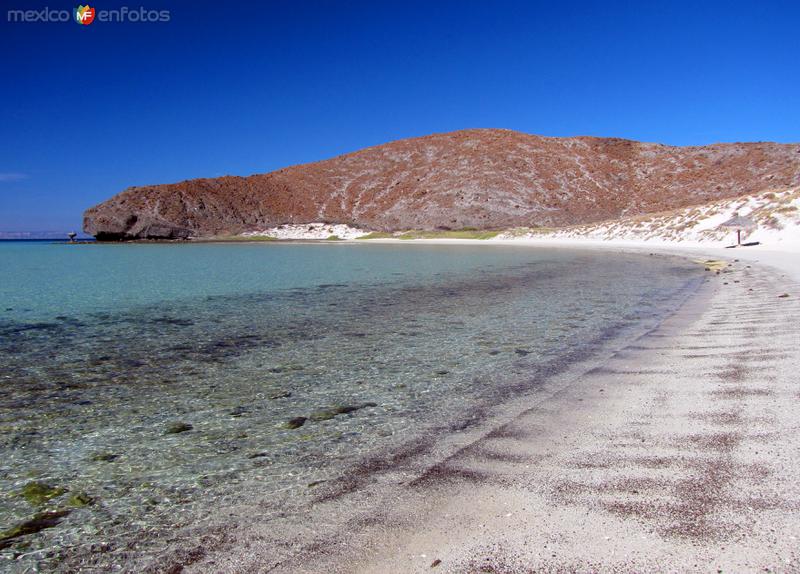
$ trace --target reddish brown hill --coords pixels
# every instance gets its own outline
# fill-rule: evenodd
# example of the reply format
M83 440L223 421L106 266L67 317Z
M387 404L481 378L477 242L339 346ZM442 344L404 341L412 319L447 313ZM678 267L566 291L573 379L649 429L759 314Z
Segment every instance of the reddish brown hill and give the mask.
M800 185L800 144L750 143L720 144L698 147L675 147L617 139L587 137L547 138L505 130L467 130L393 142L327 160L253 176L190 180L174 184L131 188L86 211L83 229L101 239L161 238L234 234L290 222L297 223L320 221L349 224L375 230L529 226L559 226L672 209L717 199Z

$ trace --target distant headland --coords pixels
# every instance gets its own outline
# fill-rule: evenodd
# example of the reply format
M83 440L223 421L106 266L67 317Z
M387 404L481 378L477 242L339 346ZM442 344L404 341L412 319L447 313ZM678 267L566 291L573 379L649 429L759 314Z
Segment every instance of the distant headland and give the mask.
M668 211L748 195L800 187L800 144L756 143L729 143L690 147L677 147L613 138L581 137L551 138L498 129L472 129L396 141L313 163L299 165L247 177L230 176L189 180L178 183L131 188L84 212L84 231L102 240L179 239L239 235L281 225L320 222L352 226L371 231L473 229L507 229L515 227L560 227L589 224Z

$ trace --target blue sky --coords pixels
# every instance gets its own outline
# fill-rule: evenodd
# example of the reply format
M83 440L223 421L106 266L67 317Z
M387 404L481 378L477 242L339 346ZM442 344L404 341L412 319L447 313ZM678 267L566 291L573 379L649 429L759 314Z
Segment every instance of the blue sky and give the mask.
M227 174L248 175L315 160L400 138L473 127L501 127L550 136L598 135L685 145L730 141L800 141L800 2L517 2L489 1L254 2L250 3L137 1L93 4L98 10L126 6L170 11L169 23L7 23L7 8L73 9L68 3L3 0L0 42L5 61L0 105L0 231L79 229L83 210L129 186Z

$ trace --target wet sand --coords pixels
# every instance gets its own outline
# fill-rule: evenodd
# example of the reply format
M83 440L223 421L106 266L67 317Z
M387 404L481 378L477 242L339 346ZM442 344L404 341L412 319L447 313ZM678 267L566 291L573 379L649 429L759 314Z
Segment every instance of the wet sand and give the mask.
M587 373L584 363L550 381L536 400L506 405L477 428L454 432L446 441L374 459L341 483L323 486L314 506L235 527L198 529L202 546L172 555L189 572L800 572L800 386L797 336L800 313L800 288L793 277L775 269L740 261L711 280L674 315L634 343L596 360Z

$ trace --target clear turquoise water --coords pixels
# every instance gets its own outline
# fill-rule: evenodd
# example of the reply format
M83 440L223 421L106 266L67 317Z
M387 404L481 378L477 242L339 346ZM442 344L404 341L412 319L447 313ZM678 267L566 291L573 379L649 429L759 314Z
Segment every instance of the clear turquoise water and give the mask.
M259 498L306 496L309 484L334 478L359 458L425 433L446 432L480 405L493 405L535 388L547 371L613 335L657 319L675 305L678 296L700 283L702 270L678 259L572 250L493 246L318 244L73 245L0 241L0 529L13 526L46 509L66 509L70 495L85 492L94 503L70 510L58 525L9 542L0 551L10 569L34 566L69 569L82 560L102 567L121 557L158 553L158 536L193 524L228 505ZM18 494L31 480L67 490L38 506ZM186 433L167 433L175 422L192 426ZM308 419L298 428L288 428L286 422L299 416Z

